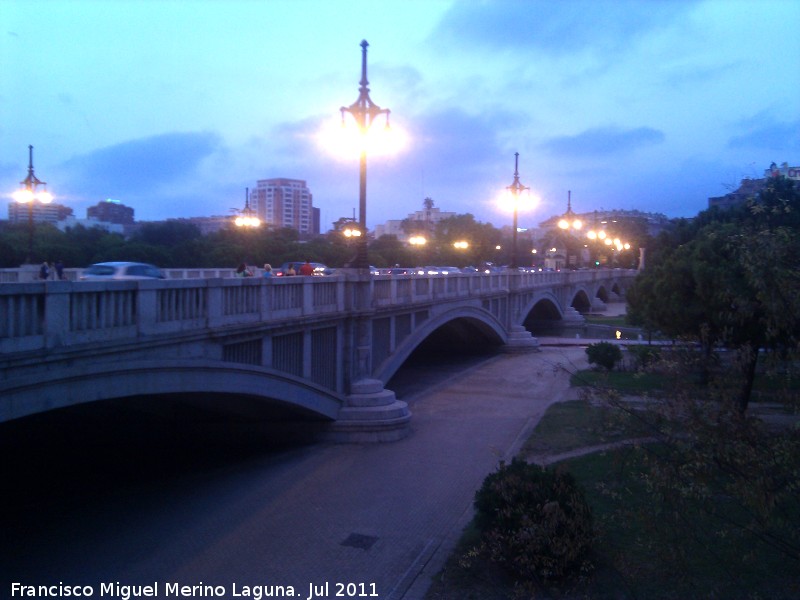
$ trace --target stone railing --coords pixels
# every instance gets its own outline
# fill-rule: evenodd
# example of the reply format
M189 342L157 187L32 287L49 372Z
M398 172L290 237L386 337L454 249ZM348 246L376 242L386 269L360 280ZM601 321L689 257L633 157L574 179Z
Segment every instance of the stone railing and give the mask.
M165 280L118 281L43 281L0 285L0 353L10 353L205 329L210 330L236 325L282 323L293 320L336 315L346 318L356 295L366 300L364 306L382 310L417 305L505 295L520 291L579 284L608 279L616 273L608 271L583 271L561 272L384 276L352 279L348 276L272 278L253 277L244 279L229 277L200 278L193 275L212 271L218 275L224 270L169 270L176 277ZM636 272L620 271L619 276L629 277Z

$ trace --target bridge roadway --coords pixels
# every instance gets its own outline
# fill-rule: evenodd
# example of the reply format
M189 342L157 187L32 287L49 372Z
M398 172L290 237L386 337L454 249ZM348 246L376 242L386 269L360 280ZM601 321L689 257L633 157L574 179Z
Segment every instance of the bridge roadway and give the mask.
M247 421L278 409L312 417L321 436L340 441L388 441L403 438L409 431L410 415L407 405L383 387L416 347L430 337L458 346L478 339L511 351L535 350L539 342L530 333L531 323L544 319L582 322L581 311L602 310L605 302L619 299L636 274L632 269L533 273L461 274L426 276L371 276L357 271L330 277L185 279L181 280L93 282L54 281L0 285L0 422L73 405L120 398L139 398L154 395L192 395L211 412L223 411Z

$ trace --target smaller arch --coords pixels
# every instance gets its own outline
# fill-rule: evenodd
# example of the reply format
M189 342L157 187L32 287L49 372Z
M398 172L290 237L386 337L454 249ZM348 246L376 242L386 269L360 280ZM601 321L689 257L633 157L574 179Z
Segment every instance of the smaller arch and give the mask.
M522 325L527 330L532 332L536 330L537 326L545 322L553 322L563 320L563 314L554 298L545 296L538 299L528 310L523 319Z
M586 291L580 288L574 295L572 300L570 306L574 308L581 313L586 313L591 312L592 303Z
M454 333L463 340L473 332L485 336L487 340L495 342L499 345L507 343L507 335L505 329L493 315L482 309L471 307L462 307L439 314L426 321L419 327L412 332L378 368L374 370L373 376L386 384L409 357L413 351L439 328L455 321L462 321L460 325L455 326Z

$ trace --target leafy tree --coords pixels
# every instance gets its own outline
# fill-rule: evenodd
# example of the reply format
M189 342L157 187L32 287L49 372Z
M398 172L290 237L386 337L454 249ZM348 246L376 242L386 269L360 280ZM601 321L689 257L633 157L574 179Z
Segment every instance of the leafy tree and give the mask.
M396 264L405 266L409 266L410 254L409 249L393 235L384 235L372 242L369 247L370 257L374 264L379 267L385 267L392 266Z
M138 241L151 245L167 247L175 247L187 241L200 238L202 234L197 226L191 223L179 220L168 220L164 222L143 223L132 237L132 240Z
M742 378L738 406L740 412L747 409L760 350L783 350L796 347L800 339L800 326L798 322L800 278L795 264L800 248L800 195L790 179L777 178L742 209L729 214L712 211L701 219L702 225L689 240L673 249L662 248L662 261L651 265L639 276L627 295L630 321L652 330L659 330L672 337L685 337L702 343L708 354L718 343L736 350Z

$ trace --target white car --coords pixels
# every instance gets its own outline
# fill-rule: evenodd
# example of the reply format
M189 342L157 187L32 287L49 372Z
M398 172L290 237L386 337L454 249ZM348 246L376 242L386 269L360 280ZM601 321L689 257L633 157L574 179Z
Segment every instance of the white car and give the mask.
M163 273L156 267L150 264L134 262L106 262L94 264L84 270L79 280L90 281L115 280L132 280L165 279Z

